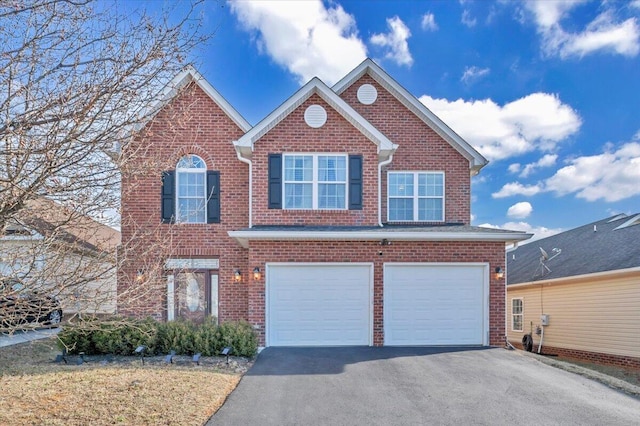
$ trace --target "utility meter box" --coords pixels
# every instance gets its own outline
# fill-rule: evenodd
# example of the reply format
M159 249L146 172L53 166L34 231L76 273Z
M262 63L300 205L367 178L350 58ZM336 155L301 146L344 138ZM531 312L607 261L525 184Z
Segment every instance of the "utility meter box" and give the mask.
M549 315L547 314L542 314L540 318L542 327L543 326L548 326L549 324Z

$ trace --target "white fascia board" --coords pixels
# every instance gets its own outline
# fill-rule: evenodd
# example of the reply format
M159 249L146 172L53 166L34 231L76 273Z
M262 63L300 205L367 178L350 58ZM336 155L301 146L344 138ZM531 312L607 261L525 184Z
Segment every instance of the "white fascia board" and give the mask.
M139 124L135 130L139 130L175 97L182 88L192 81L194 81L223 111L239 128L245 132L250 130L251 126L229 102L199 73L191 66L187 66L170 81L164 89L159 100L143 113L146 117L145 121Z
M618 276L623 276L631 274L636 274L640 273L640 267L633 267L631 268L621 269L584 274L544 280L540 280L514 284L507 284L507 289L516 289L539 286L540 285L548 285L569 284L578 281L593 281L599 279L615 278Z
M248 153L254 150L252 145L310 97L314 94L318 94L324 101L348 121L377 146L378 150L379 161L386 159L397 149L398 145L392 143L389 139L336 94L318 78L314 77L293 95L234 143L236 150L246 158Z
M471 174L474 175L478 173L481 168L488 164L488 160L483 156L432 112L414 96L398 83L388 74L372 60L368 58L341 80L332 87L333 91L339 95L365 74L367 73L377 82L391 93L397 99L444 139L455 149L469 161Z
M399 232L389 231L385 232L335 231L267 231L228 231L228 235L238 241L242 247L249 248L249 240L293 240L324 241L328 240L337 241L377 241L385 239L392 241L489 241L512 242L522 241L530 238L534 234L520 233L514 233L506 234L502 233L444 232Z

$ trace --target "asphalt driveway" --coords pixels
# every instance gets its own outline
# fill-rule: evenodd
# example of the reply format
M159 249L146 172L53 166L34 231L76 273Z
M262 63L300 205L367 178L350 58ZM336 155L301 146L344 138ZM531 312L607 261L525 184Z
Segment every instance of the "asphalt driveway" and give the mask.
M208 425L496 425L508 424L529 425L637 425L640 418L640 401L587 378L552 367L517 352L494 348L478 349L452 348L267 348L259 356L255 364Z

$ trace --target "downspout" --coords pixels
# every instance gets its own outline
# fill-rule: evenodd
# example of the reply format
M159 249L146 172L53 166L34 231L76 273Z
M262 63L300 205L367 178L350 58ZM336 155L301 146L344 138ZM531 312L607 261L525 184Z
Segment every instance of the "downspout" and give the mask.
M236 147L236 151L237 157L240 161L249 165L249 189L248 210L249 216L248 227L252 229L252 163L250 159L245 158L241 155L240 150Z
M387 165L392 161L393 157L393 151L385 161L379 162L378 169L378 225L383 228L382 219L382 213L381 209L382 197L382 192L381 171L383 167Z

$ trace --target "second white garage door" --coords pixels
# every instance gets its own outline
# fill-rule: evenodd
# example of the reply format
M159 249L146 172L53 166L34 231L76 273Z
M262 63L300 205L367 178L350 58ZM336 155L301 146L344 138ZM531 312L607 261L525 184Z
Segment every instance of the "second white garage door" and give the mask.
M309 264L305 265L287 264L267 264L266 322L268 346L326 346L371 345L372 287L372 264Z
M384 267L384 345L399 346L424 345L487 345L486 330L488 326L488 267L483 264L390 264L386 263Z

